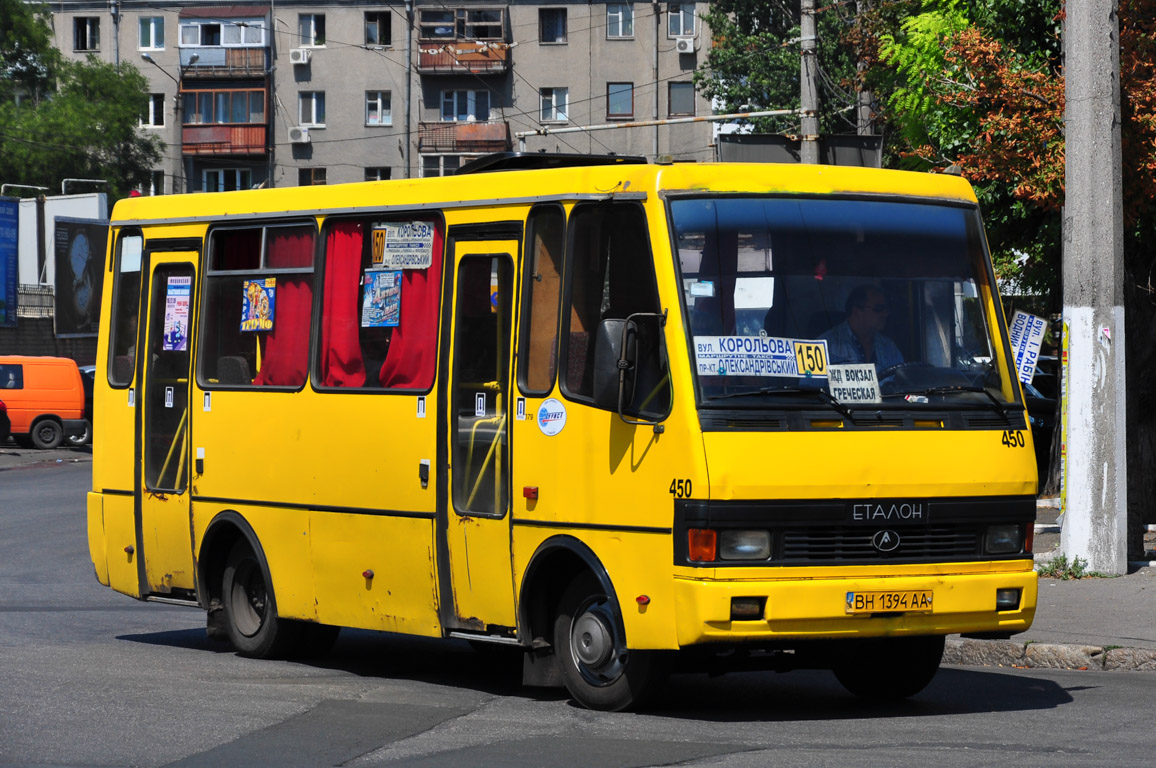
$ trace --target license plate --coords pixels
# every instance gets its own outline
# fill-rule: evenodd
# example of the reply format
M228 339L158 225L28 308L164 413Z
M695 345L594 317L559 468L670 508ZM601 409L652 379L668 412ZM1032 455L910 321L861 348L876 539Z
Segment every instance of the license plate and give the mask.
M890 612L932 612L933 592L929 590L915 590L913 591L882 591L846 592L846 614L856 614Z

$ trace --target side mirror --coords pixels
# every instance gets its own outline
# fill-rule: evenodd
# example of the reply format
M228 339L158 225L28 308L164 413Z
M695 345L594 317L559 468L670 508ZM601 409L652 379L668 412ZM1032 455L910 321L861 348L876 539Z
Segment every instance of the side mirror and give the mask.
M617 412L626 424L653 426L657 434L663 431L660 420L634 420L627 418L624 412L629 410L633 413L662 412L660 403L669 403L669 375L661 329L665 325L666 313L635 313L624 319L604 319L598 326L594 346L593 395L597 407ZM642 388L642 402L636 402L636 391L640 381ZM635 319L643 319L641 325ZM649 331L643 332L643 325Z
M625 319L609 319L601 321L597 329L594 348L593 393L596 407L621 413L623 405L633 401L637 350L637 327Z

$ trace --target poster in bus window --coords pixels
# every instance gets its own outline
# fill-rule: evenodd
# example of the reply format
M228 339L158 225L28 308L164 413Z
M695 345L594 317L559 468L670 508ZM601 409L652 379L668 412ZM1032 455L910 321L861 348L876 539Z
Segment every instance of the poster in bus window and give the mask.
M167 285L162 347L163 351L187 352L192 276L168 276Z
M402 280L403 273L399 271L366 271L364 281L364 293L361 322L361 326L366 328L379 327L398 327L400 322L400 312Z
M270 331L274 326L276 295L276 278L267 278L258 280L243 280L243 300L240 331L245 332Z
M396 270L401 269L426 269L432 265L435 228L433 222L419 221L412 222L384 223L375 225L372 232L372 263L375 268Z

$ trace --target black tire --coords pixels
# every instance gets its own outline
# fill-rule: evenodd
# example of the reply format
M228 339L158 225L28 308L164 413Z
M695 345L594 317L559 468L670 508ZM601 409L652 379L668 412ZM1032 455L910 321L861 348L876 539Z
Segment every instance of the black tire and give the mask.
M616 607L595 578L588 574L575 579L566 589L560 599L554 624L554 653L566 687L576 701L587 708L603 711L619 711L641 707L660 690L669 672L669 654L653 651L627 650L621 640L624 634Z
M33 425L30 437L36 448L43 449L53 449L59 447L64 438L64 432L61 424L51 418L44 418Z
M246 541L241 540L234 544L227 558L222 578L222 602L225 628L229 641L242 656L257 658L282 658L288 655L295 646L300 636L299 623L281 620L277 615L274 596L260 562Z
M86 420L85 430L83 434L78 436L69 436L66 438L69 444L79 447L87 445L91 441L92 435L92 426L91 421Z
M835 676L848 691L859 697L875 701L894 701L907 698L920 692L931 682L941 663L945 642L944 636L911 637L876 639L858 642L849 652L842 654L842 660L834 669Z

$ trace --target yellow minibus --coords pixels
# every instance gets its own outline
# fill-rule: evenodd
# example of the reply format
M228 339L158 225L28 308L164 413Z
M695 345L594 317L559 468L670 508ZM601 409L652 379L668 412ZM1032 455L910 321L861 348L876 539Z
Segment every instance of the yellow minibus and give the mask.
M87 504L90 553L100 582L135 598L200 606L211 632L252 658L326 653L343 626L520 648L526 685L565 686L579 704L606 711L640 706L657 691L673 664L768 668L828 667L854 695L886 699L915 695L935 676L948 633L1007 637L1030 627L1038 596L1031 552L1036 486L1034 452L976 199L967 182L952 176L825 166L648 163L638 158L510 154L481 158L451 177L121 200L112 214L98 354L92 491Z

